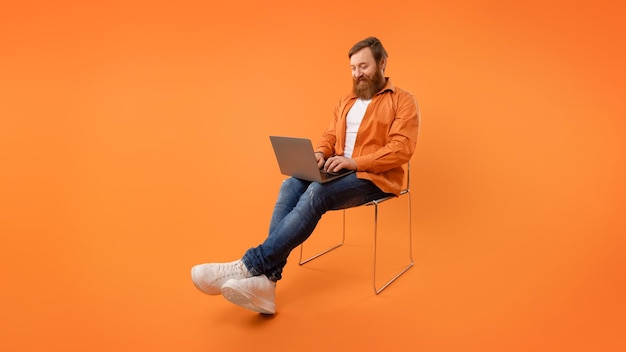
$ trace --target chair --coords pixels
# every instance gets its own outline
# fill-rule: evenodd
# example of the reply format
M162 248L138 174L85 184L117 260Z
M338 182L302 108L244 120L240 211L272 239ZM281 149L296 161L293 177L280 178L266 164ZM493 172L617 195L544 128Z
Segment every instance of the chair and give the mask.
M412 254L412 235L411 212L410 176L410 175L410 163L406 163L406 186L400 193L398 197L394 196L389 196L371 201L363 206L374 206L374 238L373 261L373 287L376 295L380 294L386 288L414 265L414 262ZM379 206L384 202L403 197L408 195L408 241L409 239L408 254L410 263L379 288L376 284L377 262L377 248L378 226L378 218ZM300 247L300 252L299 265L302 265L327 253L343 245L345 241L345 213L347 209L343 209L343 230L341 242L306 259L303 259L303 254L304 242Z

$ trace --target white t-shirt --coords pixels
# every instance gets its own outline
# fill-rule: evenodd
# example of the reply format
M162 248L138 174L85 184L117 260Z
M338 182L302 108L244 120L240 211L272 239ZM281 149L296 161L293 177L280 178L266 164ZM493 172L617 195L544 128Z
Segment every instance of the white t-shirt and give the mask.
M351 158L353 152L358 130L367 108L372 99L368 100L357 99L355 103L350 110L347 115L346 120L346 136L344 150L344 157Z

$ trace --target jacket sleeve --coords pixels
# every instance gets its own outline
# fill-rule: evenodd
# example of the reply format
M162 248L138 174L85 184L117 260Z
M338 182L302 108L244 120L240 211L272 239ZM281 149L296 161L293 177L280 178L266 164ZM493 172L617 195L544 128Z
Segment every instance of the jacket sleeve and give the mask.
M326 159L336 153L335 147L337 140L337 130L338 124L340 120L344 104L344 99L341 99L335 108L333 117L327 129L323 133L321 138L316 145L315 152L323 152Z

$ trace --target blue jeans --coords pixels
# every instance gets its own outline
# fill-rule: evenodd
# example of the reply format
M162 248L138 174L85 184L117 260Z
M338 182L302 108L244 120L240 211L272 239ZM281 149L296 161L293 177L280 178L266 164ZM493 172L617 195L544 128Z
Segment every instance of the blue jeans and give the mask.
M242 259L245 265L252 275L259 275L264 274L272 281L281 280L283 268L291 251L306 240L312 233L323 214L329 210L339 210L357 206L387 195L370 181L357 178L355 172L330 182L322 184L293 178L286 179L282 184L270 223L269 234L262 244L246 251Z

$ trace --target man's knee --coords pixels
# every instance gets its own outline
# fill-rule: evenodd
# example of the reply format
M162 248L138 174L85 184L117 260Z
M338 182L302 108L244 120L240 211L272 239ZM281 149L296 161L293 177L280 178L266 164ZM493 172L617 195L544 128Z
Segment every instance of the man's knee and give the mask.
M311 206L315 208L320 208L324 210L324 211L328 209L329 203L331 196L327 187L324 187L324 185L316 182L310 184L305 193Z

